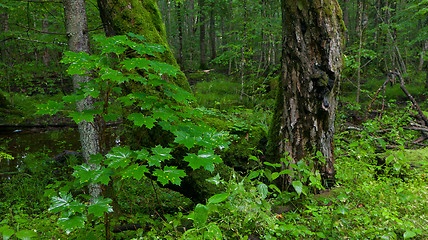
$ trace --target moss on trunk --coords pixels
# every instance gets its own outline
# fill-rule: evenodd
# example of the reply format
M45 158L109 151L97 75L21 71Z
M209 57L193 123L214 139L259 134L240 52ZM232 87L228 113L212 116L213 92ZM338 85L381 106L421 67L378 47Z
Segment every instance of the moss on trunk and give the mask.
M155 0L97 0L100 10L100 14L104 27L107 36L111 36L125 34L130 32L144 36L148 42L164 45L166 51L156 57L158 61L167 63L179 67L168 45L166 36L165 27L162 21L161 15L158 8ZM177 77L171 80L178 86L190 91L190 87L184 74L180 72Z

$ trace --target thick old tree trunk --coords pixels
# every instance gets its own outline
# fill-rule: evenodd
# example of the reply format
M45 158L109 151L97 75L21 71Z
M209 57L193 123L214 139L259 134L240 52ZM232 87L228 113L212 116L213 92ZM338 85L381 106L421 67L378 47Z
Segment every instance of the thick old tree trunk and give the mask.
M90 53L89 38L88 33L86 9L85 8L85 0L63 0L66 30L68 38L69 51ZM82 152L85 162L89 163L90 156L100 152L100 144L98 132L94 125L85 121L81 121L78 126L82 148ZM82 112L80 111L91 109L93 108L94 99L91 96L77 102L77 111ZM72 75L74 89L77 90L80 88L80 84L87 82L90 80L88 76ZM101 193L101 189L99 184L92 184L89 186L90 190L90 195L94 198L98 197Z
M284 33L282 59L282 69L273 120L270 131L269 150L273 162L277 162L288 152L292 162L296 162L306 157L314 156L317 151L321 152L326 161L324 165L320 160L316 160L315 167L321 174L325 185L329 185L333 182L335 173L334 168L334 149L333 145L334 123L337 104L336 97L338 93L342 63L342 50L345 27L342 18L342 12L336 0L282 0L283 29ZM288 186L292 180L292 176L288 176L283 179L282 186Z
M174 66L179 67L172 53L167 42L165 28L157 4L155 0L103 0L97 0L103 25L107 36L112 36L130 33L130 32L144 36L148 42L162 45L167 49L163 53L158 55L158 61L164 62ZM172 81L179 86L190 91L190 87L184 74L180 73Z

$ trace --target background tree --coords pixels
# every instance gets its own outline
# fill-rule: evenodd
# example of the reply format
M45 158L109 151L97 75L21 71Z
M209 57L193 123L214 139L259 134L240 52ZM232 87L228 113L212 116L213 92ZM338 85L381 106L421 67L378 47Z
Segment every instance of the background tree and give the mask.
M279 162L279 158L286 156L290 163L295 163L304 158L314 156L317 151L323 155L315 159L315 171L319 171L325 181L325 185L331 184L334 180L334 154L333 135L335 130L334 125L337 106L337 98L342 66L342 52L345 27L342 18L342 12L336 0L325 1L299 1L283 0L281 5L283 20L284 36L281 69L281 74L273 118L270 129L269 148L274 161ZM290 184L294 177L290 176L281 184L285 186ZM291 168L288 164L283 168Z

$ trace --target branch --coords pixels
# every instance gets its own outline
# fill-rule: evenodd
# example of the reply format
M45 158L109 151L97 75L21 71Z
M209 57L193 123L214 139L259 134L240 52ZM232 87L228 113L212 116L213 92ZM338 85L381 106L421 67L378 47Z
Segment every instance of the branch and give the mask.
M18 24L16 23L17 26L31 30L41 33L46 34L62 35L66 35L66 33L59 33L51 32L43 31L33 28L32 28Z
M44 1L28 0L12 0L15 1L25 2L40 3L61 3L61 4L64 2L60 1Z
M56 41L50 42L45 42L36 40L21 38L22 37L18 37L15 39L20 40L34 42L38 43L49 44L55 44L67 46L68 45L67 43L57 42Z

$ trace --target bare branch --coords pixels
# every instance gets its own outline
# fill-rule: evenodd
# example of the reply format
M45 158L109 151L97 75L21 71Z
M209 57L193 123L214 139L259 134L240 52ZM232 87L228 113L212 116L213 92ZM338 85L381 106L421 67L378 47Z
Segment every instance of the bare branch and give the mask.
M66 33L59 33L51 32L43 31L33 28L32 28L18 24L16 24L17 26L27 29L35 31L40 33L47 34L62 35L66 35Z
M47 44L53 44L64 45L64 46L68 45L67 43L57 42L56 41L50 42L45 42L37 40L30 39L20 38L22 37L18 37L15 39L20 40L34 42L38 43Z
M64 2L60 1L44 1L28 0L12 0L14 1L25 2L40 3L61 3L61 4Z

